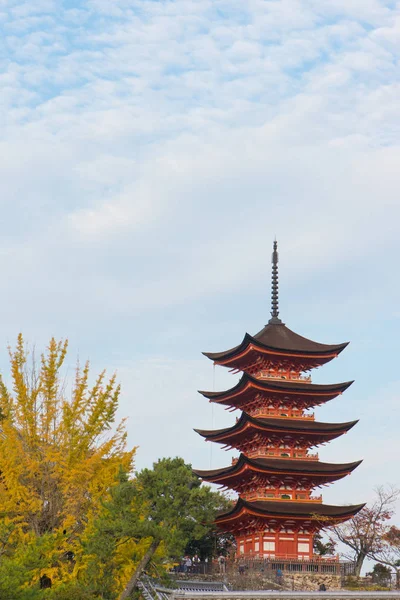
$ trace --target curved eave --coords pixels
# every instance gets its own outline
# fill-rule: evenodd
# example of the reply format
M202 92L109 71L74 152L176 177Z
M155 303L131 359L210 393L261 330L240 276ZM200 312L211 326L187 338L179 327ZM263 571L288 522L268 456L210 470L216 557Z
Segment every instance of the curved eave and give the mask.
M317 358L324 358L337 356L346 348L349 342L336 345L325 345L314 342L291 332L298 338L304 339L307 343L314 344L315 349L309 348L288 348L276 346L264 343L247 333L245 335L241 343L235 347L225 351L215 353L203 352L203 355L217 363L223 363L232 359L246 351L250 345L262 352L285 356Z
M317 461L307 461L287 459L251 459L241 454L238 461L233 465L219 469L205 471L197 470L193 470L194 473L206 481L218 483L227 478L231 478L240 474L247 469L254 472L269 474L277 474L299 476L304 475L323 478L327 476L334 476L343 477L353 471L361 464L362 460L350 463L343 464L325 463Z
M336 384L323 384L301 383L287 381L261 380L244 373L236 385L227 390L219 392L214 392L199 390L198 392L208 399L221 402L246 390L251 388L259 391L281 393L282 395L287 394L292 394L308 396L314 395L331 397L332 394L337 395L344 392L354 381L343 382Z
M218 430L209 430L193 429L201 436L209 440L218 441L218 438L230 437L231 435L238 434L251 427L255 429L267 432L276 432L300 435L325 435L329 436L337 434L340 435L347 432L358 423L358 420L342 423L327 423L312 421L306 421L287 419L258 419L243 413L240 419L231 427Z
M245 514L263 518L269 517L273 517L277 518L282 517L297 519L309 519L315 521L327 519L332 521L350 518L359 512L366 504L343 506L339 506L320 504L311 505L306 503L264 501L266 502L248 502L240 498L231 511L222 514L217 517L215 521L217 525L223 522L236 519Z

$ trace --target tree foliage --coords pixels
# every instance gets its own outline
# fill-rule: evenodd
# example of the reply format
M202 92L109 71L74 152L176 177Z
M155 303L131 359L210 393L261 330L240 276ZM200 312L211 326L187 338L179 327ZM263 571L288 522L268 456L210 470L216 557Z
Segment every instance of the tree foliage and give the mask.
M152 469L145 469L138 474L136 480L138 498L145 516L140 522L141 536L145 537L149 536L166 544L170 556L177 557L183 552L187 543L190 538L198 539L204 535L214 520L216 511L220 511L227 507L229 503L224 496L211 490L209 486L201 486L201 480L193 473L190 465L185 464L182 458L164 459L155 462Z
M376 563L373 568L371 572L366 574L371 576L374 583L385 586L390 584L391 578L391 570L388 566L378 563Z
M356 562L355 575L359 578L364 561L366 557L374 557L376 553L380 550L382 540L389 528L388 522L394 513L394 505L399 495L399 491L392 486L375 488L376 498L371 504L366 506L356 515L351 519L342 524L332 527L331 530L336 540L340 542L346 546L347 550L344 554L345 557Z
M331 556L335 554L336 547L336 543L330 538L324 540L323 536L319 533L314 534L313 546L314 552L320 556Z
M106 574L109 582L109 590L107 598L113 599L111 590L116 588L115 581L121 582L127 575L127 564L130 573L119 599L130 598L142 570L154 566L154 559L163 561L167 564L181 557L189 540L200 539L209 531L217 512L227 508L228 502L223 495L206 486L201 486L201 481L181 458L164 458L155 463L152 469L143 469L132 481L121 472L119 484L113 491L111 500L104 504L104 510L101 516L96 522L92 533L86 543L88 555L92 556L92 563L86 571L86 577L94 577L99 582L98 575L101 571L103 582ZM121 551L126 558L130 556L130 562L121 559ZM136 552L140 546L141 552Z
M11 377L8 386L5 377L0 376L0 409L1 413L0 460L0 571L6 569L12 579L7 585L16 597L22 580L25 587L34 589L43 573L51 578L53 585L73 578L74 562L71 558L78 552L80 536L99 510L101 502L114 484L121 465L127 473L131 470L134 451L127 451L124 424L114 425L120 390L114 375L108 379L103 371L91 386L89 382L89 364L76 368L74 381L69 392L62 373L67 353L67 343L51 339L47 349L38 360L26 348L21 334L15 348L9 350Z
M197 555L202 560L215 558L221 555L227 556L236 551L236 541L233 534L224 532L217 531L214 527L210 527L210 530L203 536L199 539L190 539L183 554L191 556Z

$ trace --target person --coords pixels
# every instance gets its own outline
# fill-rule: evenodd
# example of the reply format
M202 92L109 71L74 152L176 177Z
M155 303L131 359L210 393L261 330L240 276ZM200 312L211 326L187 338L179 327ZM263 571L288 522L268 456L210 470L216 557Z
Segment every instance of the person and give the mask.
M245 561L243 557L241 557L238 563L239 575L244 575L245 573Z
M324 583L321 583L319 587L319 591L326 591L327 589Z
M282 584L283 577L283 573L281 569L279 567L276 572L276 576L277 582L278 584Z
M225 558L222 554L218 557L219 569L220 574L224 574L226 570Z
M200 559L198 555L196 554L192 557L193 571L194 573L198 573L199 571L200 563Z
M186 572L189 573L191 573L192 567L192 561L190 557L191 556L186 556L185 559Z

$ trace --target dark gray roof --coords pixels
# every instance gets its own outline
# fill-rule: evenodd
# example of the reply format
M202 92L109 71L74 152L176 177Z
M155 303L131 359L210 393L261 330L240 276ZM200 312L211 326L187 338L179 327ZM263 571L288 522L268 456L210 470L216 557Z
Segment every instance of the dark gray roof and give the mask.
M251 343L269 349L281 351L289 351L295 354L297 353L317 356L332 353L340 353L349 343L330 345L319 343L299 335L292 331L282 323L268 323L263 329L253 336L246 333L242 341L238 346L222 352L210 353L204 352L203 354L209 358L216 361L233 356L242 350Z
M366 504L342 506L329 505L317 503L312 504L308 503L299 503L291 501L285 502L262 501L248 502L240 498L232 510L217 517L216 522L225 518L239 513L242 508L246 508L263 516L271 515L282 516L307 516L311 517L315 515L330 517L341 517L352 516L361 510Z
M281 459L277 458L251 458L247 457L243 454L241 454L238 461L232 465L218 469L201 471L202 470L192 470L201 478L211 481L218 478L223 475L234 475L245 464L261 470L265 470L265 472L308 474L324 475L329 474L335 475L336 474L347 473L352 471L361 464L362 460L349 463L327 463L314 460L301 460L286 458Z
M233 387L227 390L219 392L198 391L204 396L210 399L215 399L235 393L239 391L249 383L251 383L259 388L263 388L267 391L272 391L293 393L298 392L302 393L307 392L311 394L332 393L336 392L338 394L346 390L354 381L343 382L336 384L317 384L285 380L261 379L256 378L246 373L244 373L237 384Z
M300 434L304 432L327 434L339 431L348 431L359 422L357 420L341 423L328 423L315 421L307 419L300 419L282 418L278 419L270 418L257 418L253 417L243 412L240 418L232 427L216 430L207 430L195 429L195 431L204 437L208 438L219 437L220 435L232 433L238 430L248 423L256 425L266 430L289 431Z

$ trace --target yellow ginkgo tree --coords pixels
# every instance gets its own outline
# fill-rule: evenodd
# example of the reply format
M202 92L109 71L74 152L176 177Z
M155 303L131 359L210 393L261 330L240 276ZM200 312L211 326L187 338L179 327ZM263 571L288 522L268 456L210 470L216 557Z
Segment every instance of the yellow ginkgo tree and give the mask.
M69 384L65 379L63 368L67 353L67 342L51 339L46 351L37 359L26 347L23 337L19 335L15 348L9 350L11 376L0 376L0 562L13 552L16 556L23 548L41 548L36 560L30 556L30 581L24 581L25 586L35 586L50 579L53 586L74 576L74 557L85 529L96 516L104 499L116 483L119 471L132 472L134 450L127 450L125 423L115 424L120 388L114 375L107 379L104 371L90 384L89 364L77 366L73 383Z

